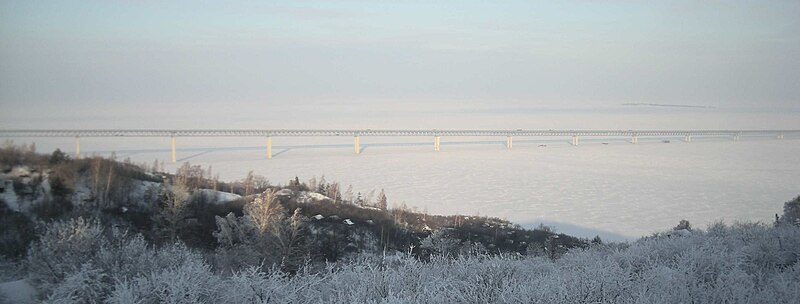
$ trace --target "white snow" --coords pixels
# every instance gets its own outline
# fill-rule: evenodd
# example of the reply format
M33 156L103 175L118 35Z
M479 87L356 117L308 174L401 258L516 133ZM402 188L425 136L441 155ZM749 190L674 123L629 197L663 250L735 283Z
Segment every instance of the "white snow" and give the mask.
M348 225L353 225L354 223L349 219L345 219L343 222Z
M313 201L320 201L331 200L330 198L324 195L314 192L304 192L304 196Z
M20 206L17 199L19 199L14 190L13 181L9 180L0 180L0 182L4 182L4 192L0 194L0 198L5 202L9 209L16 211L20 211Z
M211 189L197 189L192 193L192 197L198 196L200 195L204 195L209 198L213 198L214 203L223 203L239 199L242 197L238 194L220 191L216 191Z
M0 299L2 299L9 303L17 303L21 304L32 303L36 303L36 290L25 279L21 280L0 283Z
M29 177L31 174L31 169L26 166L16 166L12 168L11 172L9 172L9 176L14 177Z
M324 219L324 216L320 215L322 214L318 214L312 217L315 218L313 219L320 220Z
M276 192L275 193L276 196L291 196L293 195L293 191L289 189L282 189Z

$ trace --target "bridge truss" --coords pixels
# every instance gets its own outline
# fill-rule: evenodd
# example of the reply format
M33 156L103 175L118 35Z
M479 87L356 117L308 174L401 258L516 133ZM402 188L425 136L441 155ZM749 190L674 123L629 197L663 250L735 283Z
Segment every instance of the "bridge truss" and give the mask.
M497 136L506 136L506 148L513 148L513 136L559 136L572 137L572 145L578 145L579 137L631 137L631 143L638 143L638 136L683 136L685 141L690 142L693 136L730 136L735 142L742 136L774 136L781 140L786 135L800 135L800 130L551 130L526 130L522 129L508 130L497 129L493 130L455 129L448 130L426 129L382 129L378 130L366 129L230 129L226 130L222 129L20 129L16 130L0 130L0 137L10 138L21 137L74 137L76 141L76 157L80 157L80 137L170 137L172 144L172 162L176 161L176 137L266 137L267 158L272 158L272 137L333 136L354 136L354 154L359 154L361 149L360 136L384 137L401 136L409 137L416 136L434 136L434 151L440 151L441 136L471 137L476 136L486 137Z

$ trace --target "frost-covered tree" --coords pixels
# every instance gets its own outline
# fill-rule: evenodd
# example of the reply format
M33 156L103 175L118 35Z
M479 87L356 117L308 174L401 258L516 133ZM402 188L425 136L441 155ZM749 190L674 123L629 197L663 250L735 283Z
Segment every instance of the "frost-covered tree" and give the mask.
M192 165L188 162L184 162L176 171L175 179L178 180L174 183L180 183L186 186L188 190L193 190L199 188L202 180L204 179L205 174L205 170L199 165Z
M332 183L328 185L326 194L325 195L333 200L334 203L338 203L342 201L342 195L340 189L340 184L338 183Z
M376 207L382 210L387 210L388 206L388 203L386 195L384 189L381 189L380 194L379 192L376 204Z
M788 223L800 226L800 196L799 196L793 200L784 203L783 211L783 215L781 218L781 222Z
M317 180L315 176L313 176L308 180L307 185L310 190L311 188L313 192L314 191L317 189Z
M78 270L68 275L61 283L57 285L49 296L46 302L51 303L104 303L106 298L111 291L110 280L102 270L95 268L89 261L81 266Z
M182 179L176 179L174 184L166 184L162 185L160 196L160 205L158 211L154 214L153 218L156 229L157 238L161 239L165 239L171 242L176 241L179 235L186 227L185 219L189 213L188 207L190 194L187 186Z
M363 205L368 206L374 206L375 190L376 189L373 189L365 195L363 199Z
M268 191L261 194L252 201L244 206L243 210L245 223L252 229L253 235L259 241L263 240L266 241L272 233L277 225L283 220L285 211L282 205L278 202L277 198L272 191Z
M352 185L348 185L347 189L346 190L343 195L343 198L345 202L352 204L354 203L355 199Z
M437 230L424 239L420 243L420 248L423 249L428 250L431 254L446 257L453 257L458 255L462 247L461 241L448 235L445 230Z
M324 175L323 174L320 179L316 188L310 188L311 190L324 195L325 194L326 194L328 189L328 185Z
M675 230L684 230L691 231L692 229L690 224L688 220L682 219L677 226L672 229Z
M554 260L544 257L521 258L507 255L460 255L457 259L434 256L426 263L404 254L379 256L364 255L321 269L301 268L291 275L277 267L255 264L217 275L199 253L178 244L158 248L143 246L139 238L119 238L100 247L109 253L88 254L46 293L43 299L56 303L315 303L722 303L795 303L800 296L800 227L792 225L772 225L741 223L730 225L716 223L704 231L699 229L684 237L670 237L660 234L628 244L606 244L573 250ZM86 226L72 223L73 229L63 235L82 235L73 228ZM435 237L428 240L435 245Z
M253 194L254 182L254 175L253 170L249 171L247 175L242 181L242 183L244 187L244 195L247 196Z
M286 217L286 211L272 191L266 191L244 206L244 216L237 219L232 213L225 217L216 217L217 229L214 234L222 248L222 253L231 252L239 252L243 259L226 260L229 266L243 265L245 264L256 265L260 263L270 264L283 263L286 269L294 269L301 263L306 253L303 237L303 231L305 219L301 214L300 209L295 209L292 216Z
M107 240L103 236L103 230L97 221L86 220L80 217L75 219L50 223L43 227L38 240L31 245L26 256L26 262L31 278L42 290L49 291L54 284L64 279L67 275L76 271L89 259L99 252L101 248L107 244Z
M170 260L165 258L171 255L184 258L179 261L168 261L172 264L167 264L149 273L130 279L115 280L113 288L107 303L218 303L221 283L221 279L213 274L210 267L201 256L184 247L173 247L169 250L161 251L153 259L158 260Z

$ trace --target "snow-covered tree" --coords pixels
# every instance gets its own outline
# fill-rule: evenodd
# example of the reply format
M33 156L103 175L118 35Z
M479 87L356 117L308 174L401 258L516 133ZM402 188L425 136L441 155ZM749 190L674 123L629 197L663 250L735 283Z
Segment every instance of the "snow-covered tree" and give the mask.
M188 207L190 194L188 188L183 179L176 179L173 185L163 184L160 195L160 205L158 211L154 214L153 219L156 226L157 233L157 237L173 242L176 241L179 235L186 227L185 219L189 213Z
M352 185L348 185L347 189L346 190L343 195L343 199L348 203L353 204L355 201L355 199Z
M38 240L32 244L27 253L26 262L31 278L42 290L48 291L53 288L53 285L62 280L69 274L78 271L83 264L104 246L108 243L103 236L103 230L98 221L91 221L80 218L50 223L44 226Z
M316 191L317 187L317 180L315 176L314 176L310 178L307 183L308 188L312 190L312 191Z
M381 189L380 194L379 192L376 204L376 207L381 209L383 210L387 210L388 204L387 198L385 193L384 189Z
M800 195L792 201L785 202L783 209L783 215L781 218L781 222L786 223L792 224L800 226Z
M213 233L224 251L243 252L242 256L245 261L231 260L225 263L238 265L256 258L266 264L283 263L288 269L292 269L299 265L306 254L303 238L303 228L305 219L301 214L300 209L295 209L291 217L286 218L286 211L272 191L266 191L244 206L244 215L240 219L231 214L223 218L217 216L217 230Z

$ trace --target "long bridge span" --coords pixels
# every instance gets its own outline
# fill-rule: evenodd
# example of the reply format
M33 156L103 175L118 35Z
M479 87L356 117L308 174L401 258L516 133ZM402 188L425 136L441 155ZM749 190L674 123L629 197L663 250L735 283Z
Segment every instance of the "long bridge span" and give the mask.
M800 130L551 130L535 130L515 129L509 130L495 129L485 130L453 129L447 130L427 129L271 129L128 129L20 129L16 130L0 130L0 137L8 138L21 137L74 137L76 146L75 156L80 157L80 137L171 137L172 162L176 162L176 137L261 137L266 139L266 158L272 158L272 137L329 136L353 136L354 153L359 154L361 150L360 138L364 136L383 137L397 136L412 137L433 137L433 151L440 151L442 136L464 137L477 136L485 137L496 136L506 137L506 148L513 148L513 137L548 136L571 137L571 144L578 146L580 137L629 137L631 143L636 144L640 136L682 136L686 142L691 142L693 136L726 136L737 142L742 136L768 136L782 139L787 135L800 135Z

